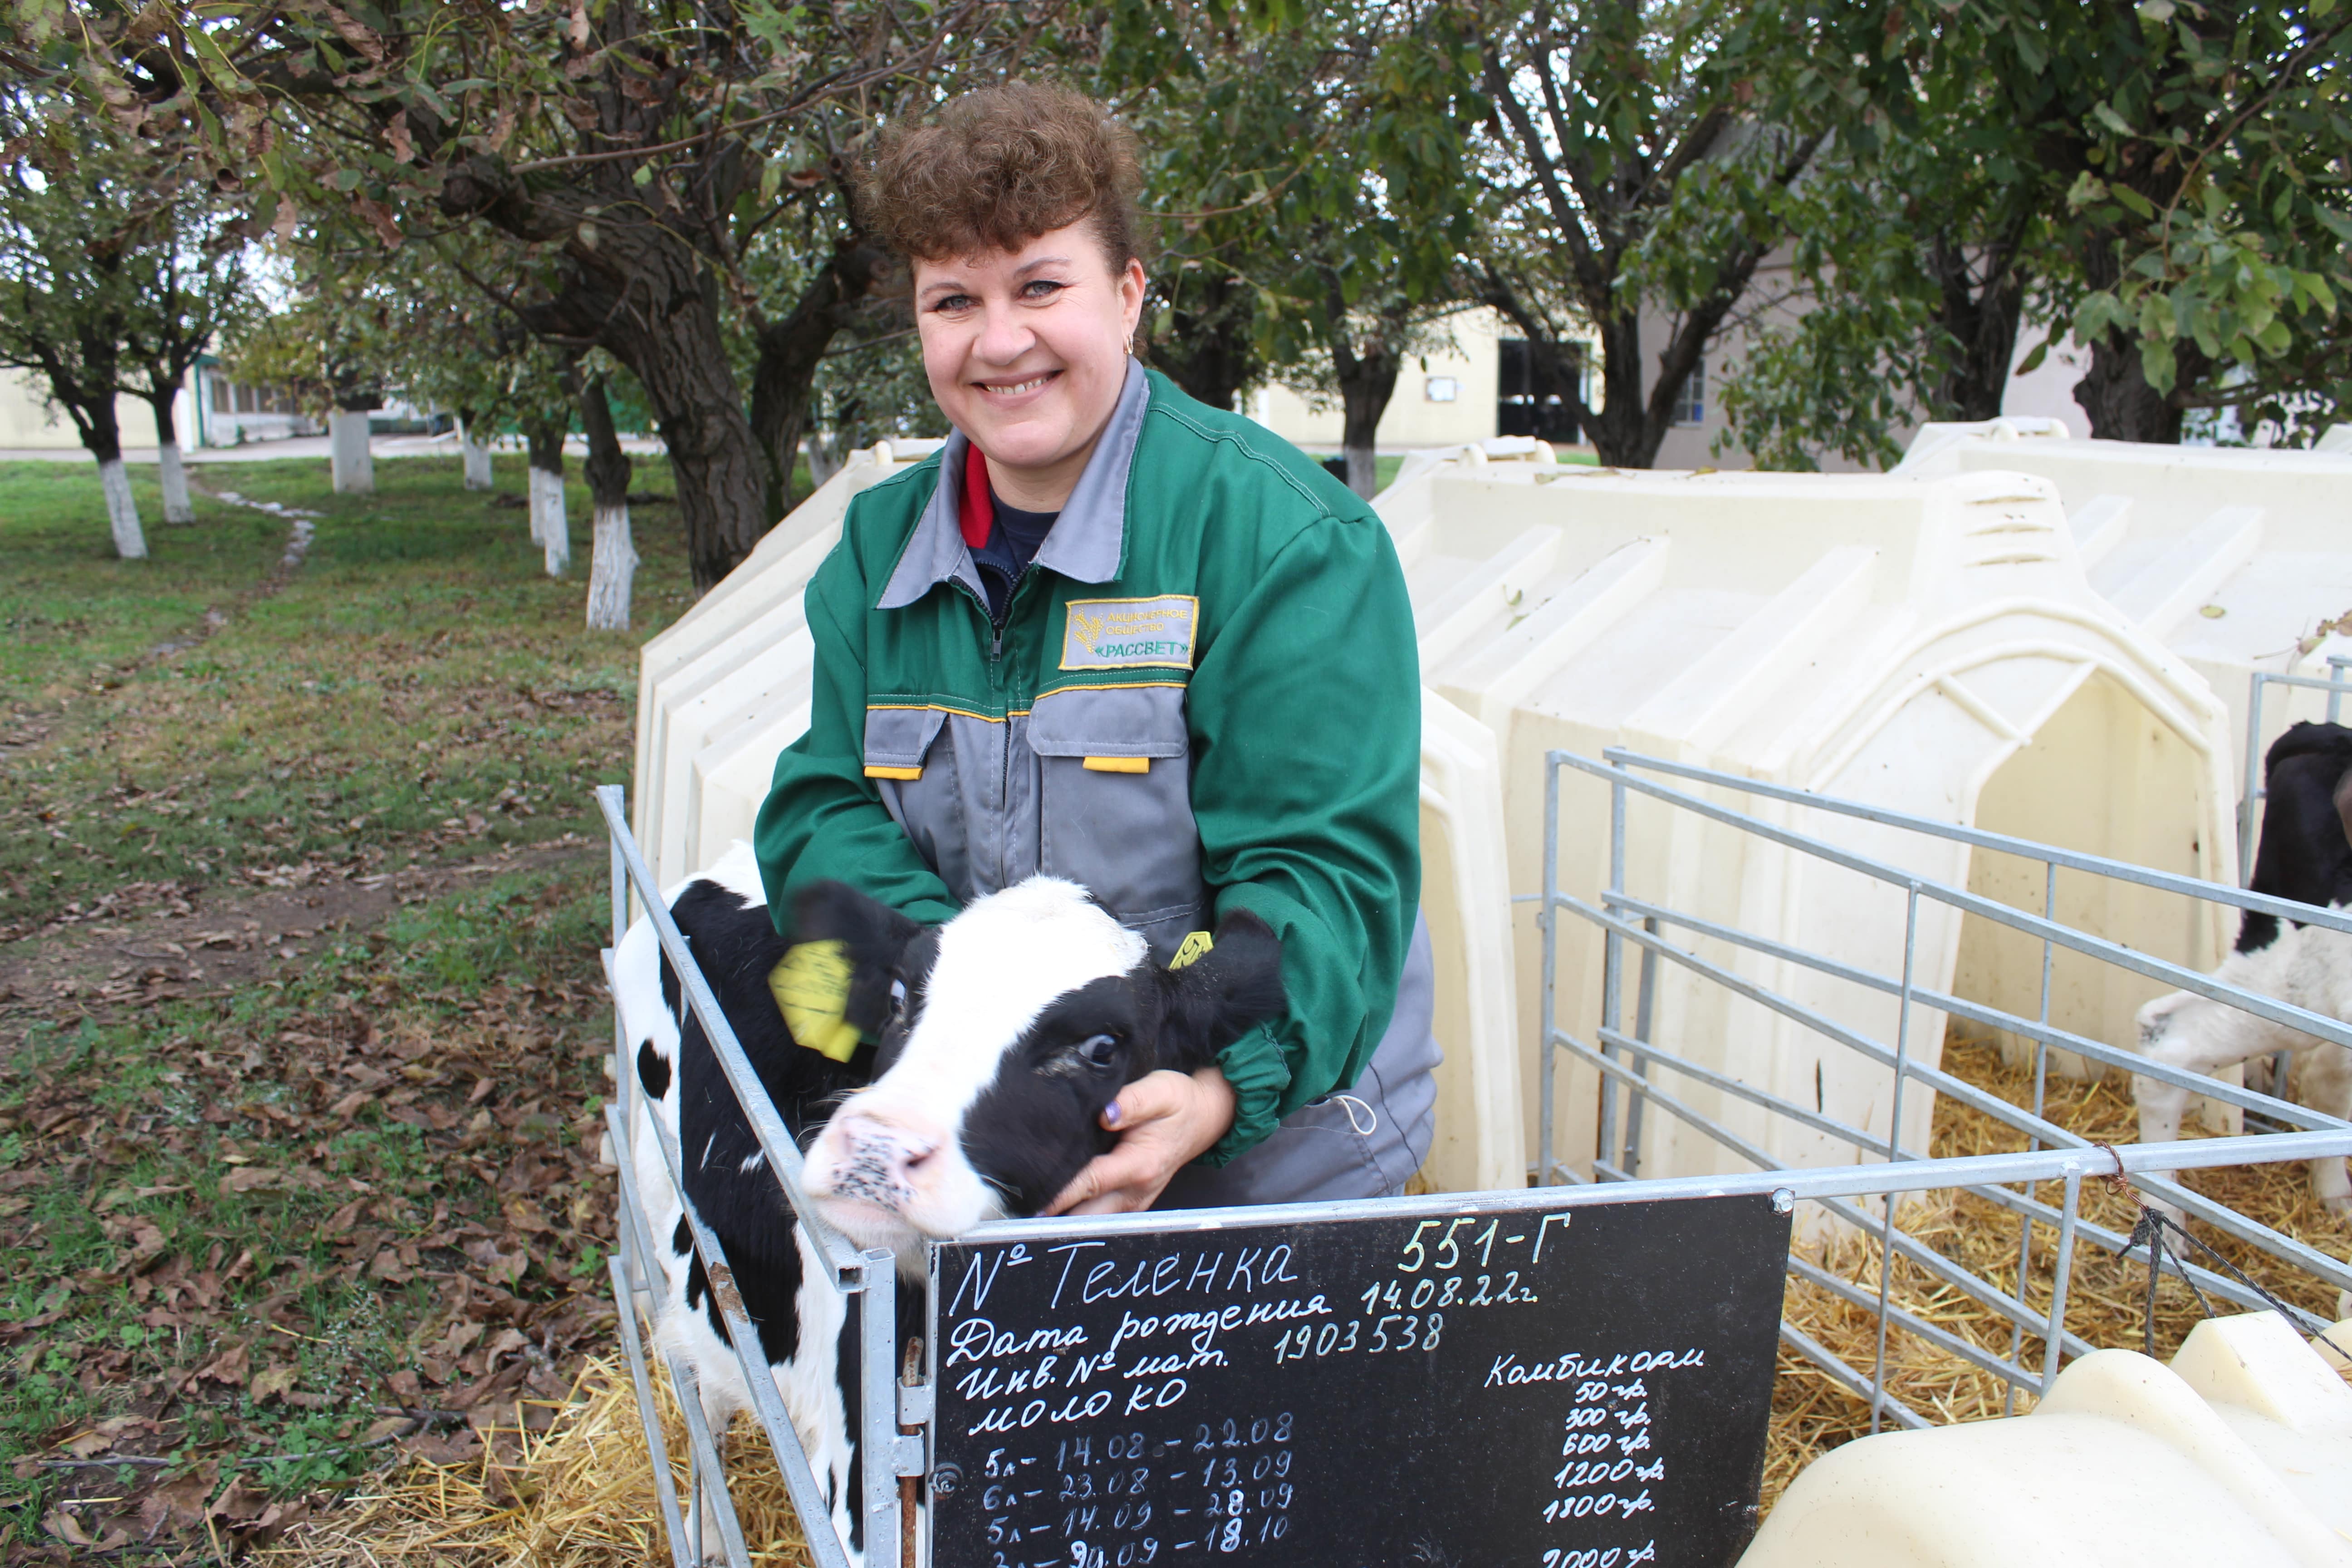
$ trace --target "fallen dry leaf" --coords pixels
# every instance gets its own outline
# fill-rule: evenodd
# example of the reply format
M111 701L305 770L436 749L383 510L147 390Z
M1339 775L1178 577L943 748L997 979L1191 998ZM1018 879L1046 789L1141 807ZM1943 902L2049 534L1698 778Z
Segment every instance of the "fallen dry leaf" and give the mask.
M252 1377L249 1388L250 1396L257 1403L289 1394L296 1388L299 1377L299 1369L289 1365L271 1366Z
M237 1344L221 1352L198 1370L199 1378L232 1385L243 1384L248 1374L249 1356L244 1345Z

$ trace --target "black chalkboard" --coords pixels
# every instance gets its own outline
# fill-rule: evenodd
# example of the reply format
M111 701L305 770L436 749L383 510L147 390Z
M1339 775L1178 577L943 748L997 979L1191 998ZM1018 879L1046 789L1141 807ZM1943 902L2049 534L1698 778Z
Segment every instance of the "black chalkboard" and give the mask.
M935 1568L1182 1568L1226 1559L1271 1565L1587 1568L1730 1564L1754 1532L1790 1224L1765 1195L1293 1225L937 1247L930 1358L937 1404L930 1513Z

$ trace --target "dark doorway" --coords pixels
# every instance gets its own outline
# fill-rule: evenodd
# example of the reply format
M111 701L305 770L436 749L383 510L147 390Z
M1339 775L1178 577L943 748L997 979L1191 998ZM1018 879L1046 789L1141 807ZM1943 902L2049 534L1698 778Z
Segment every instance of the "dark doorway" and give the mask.
M1582 368L1582 348L1575 344L1560 344L1561 374L1556 378L1539 374L1526 340L1506 339L1499 342L1497 435L1531 437L1553 443L1574 443L1580 434L1572 405Z

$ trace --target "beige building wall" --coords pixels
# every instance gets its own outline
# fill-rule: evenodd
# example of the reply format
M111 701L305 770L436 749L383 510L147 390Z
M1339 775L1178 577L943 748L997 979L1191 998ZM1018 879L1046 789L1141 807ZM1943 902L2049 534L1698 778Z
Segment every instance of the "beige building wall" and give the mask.
M59 411L53 417L46 406L38 383L26 373L0 370L0 448L41 449L80 452L80 440L70 419ZM116 413L122 446L127 449L153 448L158 442L152 411L142 399L120 395L116 401ZM174 420L180 443L184 447L194 447L196 437L188 393L184 389L174 405Z
M1512 333L1501 317L1484 308L1460 312L1450 319L1452 344L1408 360L1377 432L1376 444L1382 452L1477 441L1496 436L1497 342ZM1337 403L1318 410L1305 396L1286 387L1272 384L1246 396L1245 408L1250 416L1296 445L1337 448L1343 438L1343 419Z
M1704 364L1704 384L1695 403L1696 418L1678 420L1664 437L1654 467L1663 469L1691 469L1706 466L1728 470L1754 468L1753 458L1735 444L1714 449L1726 429L1717 392L1724 379L1736 371L1755 325L1788 323L1801 313L1790 304L1786 249L1774 252L1760 265L1738 318L1727 324L1708 349ZM2013 375L2005 388L2000 411L2004 416L2058 417L2077 436L2085 433L2086 420L2072 392L2087 366L2087 354L2069 340L2053 346L2042 365L2023 376ZM1668 321L1662 314L1645 313L1643 323L1645 398L1658 382L1656 356L1666 340ZM1818 457L1822 472L1876 471L1876 465L1861 466L1826 452ZM2041 339L2038 331L2021 330L2012 360L2012 371ZM1918 426L1914 423L1892 432L1898 446L1907 448ZM1857 367L1856 374L1873 374L1868 367Z

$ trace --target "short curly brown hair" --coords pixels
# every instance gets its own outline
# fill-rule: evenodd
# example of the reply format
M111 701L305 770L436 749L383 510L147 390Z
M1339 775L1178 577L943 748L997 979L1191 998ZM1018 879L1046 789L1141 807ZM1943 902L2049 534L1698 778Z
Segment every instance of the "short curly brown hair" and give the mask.
M932 260L968 256L983 249L1015 250L1042 234L1089 219L1116 272L1144 255L1147 235L1136 204L1142 179L1133 135L1098 103L1066 87L1015 80L959 96L929 123L896 125L884 132L864 169L860 188L863 222L903 258Z

